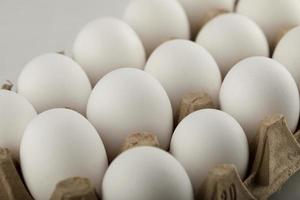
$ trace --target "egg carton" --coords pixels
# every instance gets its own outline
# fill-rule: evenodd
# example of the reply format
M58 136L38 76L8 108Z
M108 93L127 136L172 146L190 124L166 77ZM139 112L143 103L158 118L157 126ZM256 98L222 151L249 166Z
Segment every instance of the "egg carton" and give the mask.
M238 173L234 165L224 164L220 165L210 171L208 175L196 197L197 200L263 200L267 199L273 194L281 189L291 176L300 171L300 131L294 134L291 132L283 115L279 114L275 114L263 120L256 136L250 143L250 171L246 179L242 180ZM208 108L214 108L211 98L207 94L195 93L184 97L181 103L179 118L178 123L187 115L197 110Z
M196 200L265 200L280 189L288 180L294 174L300 171L300 131L293 135L289 129L286 121L283 115L276 114L264 120L261 125L256 137L250 144L250 157L251 169L247 178L243 181L234 166L227 164L220 165L210 171L200 190L197 193ZM0 148L0 200L33 200L25 186L14 162L10 154L9 150ZM51 200L95 200L99 199L92 185L88 179L79 177L72 177L58 183L51 197ZM183 98L178 116L178 123L187 115L197 110L208 108L214 108L212 100L207 94L201 93L195 93L187 95ZM158 147L159 145L157 138L154 134L148 133L136 133L129 136L125 141L121 149L123 151L136 146L147 145Z
M27 190L20 176L12 158L10 152L6 149L0 148L0 199L3 200L33 200L33 199ZM64 180L58 183L51 197L51 200L74 200L78 199L83 200L98 200L96 193L89 180L85 178L76 177L72 177Z
M221 165L212 170L205 181L199 192L202 200L222 200L226 199L231 200L263 200L268 199L271 195L280 190L282 186L286 183L291 176L300 170L300 148L299 144L300 140L300 131L293 135L288 127L284 116L280 115L275 115L264 120L262 124L255 140L250 146L251 148L251 155L254 159L249 176L243 181L238 174L236 168L231 165Z

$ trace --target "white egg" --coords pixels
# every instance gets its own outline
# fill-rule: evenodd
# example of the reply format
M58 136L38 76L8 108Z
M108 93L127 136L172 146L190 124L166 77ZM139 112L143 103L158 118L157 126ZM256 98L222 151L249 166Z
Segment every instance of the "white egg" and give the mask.
M37 57L30 61L23 69L18 79L18 92L28 99L39 113L54 108L69 108L77 111L85 115L86 106L91 90L91 85L87 76L80 66L71 59L63 55L53 53L49 53Z
M168 97L165 91L158 81L148 74L141 70L129 68L124 68L113 71L102 78L95 87L92 92L88 103L87 112L87 116L91 123L96 127L106 147L109 159L111 160L121 151L121 145L129 134L140 132L150 132L156 134L157 137L162 148L168 149L173 127L173 119L172 108Z
M299 200L300 198L300 193L299 189L300 185L300 172L298 172L291 177L289 179L278 192L274 193L269 199L270 200L286 200L284 199L293 200Z
M249 149L246 136L242 128L234 118L227 114L221 111L212 109L202 109L204 110L197 111L189 115L181 121L174 132L171 142L170 150L172 155L184 166L189 176L194 187L195 193L199 191L201 185L207 176L209 171L220 164L233 164L236 166L239 173L242 178L246 175L249 157Z
M192 0L179 0L180 4L181 3L185 10L189 19L191 26L191 31L194 38L204 24L206 19L207 19L210 14L220 11L229 11L227 12L233 11L235 0L196 0L198 1Z
M98 193L100 194L103 176L107 167L107 158L103 143L96 130L85 118L75 111L60 108L47 111L38 115L35 119L31 121L29 125L26 129L21 144L20 155L22 172L27 186L34 198L40 200L49 199L57 183L69 177L80 177L89 178Z
M80 32L75 40L73 48L73 55L76 61L83 67L90 79L93 86L106 74L115 69L123 67L143 68L146 59L144 47L139 37L129 25L119 19L113 18L101 18L88 23Z
M123 19L137 32L141 39L143 43L146 50L147 55L150 55L153 50L158 46L164 42L169 40L178 38L181 39L190 39L190 28L187 16L182 6L175 0L131 0L125 11Z
M280 35L287 29L290 29L300 24L300 1L298 0L240 0L237 7L237 12L247 16L254 20L262 29L265 33L272 48L274 48Z
M293 29L286 34L280 41L275 49L273 56L273 60L274 59L278 61L286 67L291 74L295 80L298 86L298 90L300 87L300 36L300 26Z
M36 116L36 112L32 105L22 96L11 91L4 90L0 90L0 147L9 149L12 155L15 160L19 160L19 149L24 130L30 121Z
M236 118L245 131L250 142L254 138L261 122L263 120L267 117L274 114L283 114L287 120L289 127L292 131L295 131L298 122L299 114L299 95L296 83L289 72L278 62L269 58L263 57L252 57L244 60L235 65L229 72L223 81L220 92L220 99L221 109Z
M213 98L215 105L218 105L219 90L221 86L221 76L219 68L214 59L204 48L193 42L186 40L173 40L163 44L157 48L149 58L146 64L145 71L149 73L159 80L168 94L172 104L175 116L178 112L181 100L184 95L194 92L206 92Z
M193 191L191 183L186 172L179 162L168 153L157 148L153 147L136 147L121 154L111 163L104 177L103 184L103 200L172 200L193 200Z
M216 60L224 77L229 70L238 62L243 59L252 56L269 56L269 48L267 40L263 32L257 24L248 18L244 16L237 14L224 14L217 17L208 22L202 29L199 33L197 37L196 42L208 50Z

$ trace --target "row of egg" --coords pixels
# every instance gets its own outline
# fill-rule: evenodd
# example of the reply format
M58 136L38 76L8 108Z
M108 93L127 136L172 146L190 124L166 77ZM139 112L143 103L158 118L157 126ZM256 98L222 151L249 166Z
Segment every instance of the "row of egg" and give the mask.
M122 195L124 199L139 199L148 192L124 194L124 190L142 189L149 188L153 185L159 188L168 187L169 191L164 188L163 198L169 195L188 199L179 195L192 194L181 191L188 186L181 184L190 183L180 176L177 181L168 177L179 176L170 169L171 164L164 164L154 160L159 158L146 157L142 150L132 154L136 156L132 162L129 152L124 155L126 159L122 162L123 156L115 157L119 154L122 143L129 134L144 131L156 133L162 149L166 150L170 149L171 154L181 163L189 176L195 192L198 191L209 170L221 163L230 163L236 165L241 177L245 177L247 171L249 154L247 136L249 141L253 138L262 119L274 113L284 113L292 130L296 130L299 114L299 96L296 84L289 72L277 62L269 58L261 57L252 57L241 61L230 70L221 86L220 95L221 109L226 112L215 110L204 110L192 113L181 121L173 133L173 115L171 103L167 94L158 80L142 70L130 68L117 69L104 76L95 86L89 98L87 105L87 119L78 113L67 109L51 109L42 113L37 116L33 107L22 95L9 91L1 91L0 105L3 112L2 128L5 128L3 133L2 146L13 150L14 156L18 157L20 143L20 158L22 171L28 188L36 199L47 199L51 194L57 182L65 178L75 176L89 177L100 194L102 181L108 164L108 160L124 164L112 164L107 172L103 184L103 193L104 199L120 199L118 195ZM58 54L46 54L51 56L66 57ZM152 199L155 191L147 195ZM157 151L150 148L146 152ZM47 184L41 184L43 180L47 180ZM112 187L118 183L120 188ZM146 179L148 184L141 185ZM152 167L148 162L155 163ZM153 180L153 174L158 174ZM161 170L164 175L157 173ZM185 174L184 170L178 174ZM163 183L161 179L169 181ZM172 183L174 187L168 186ZM68 97L65 92L64 97ZM157 153L163 154L163 151Z
M19 116L6 119L6 122L15 120L24 120L26 114L32 118L26 127L20 145L20 161L22 173L27 187L35 199L49 199L57 183L63 179L76 176L89 178L99 195L102 195L102 199L167 199L192 199L199 189L209 170L221 163L230 163L235 164L242 178L246 175L249 155L247 138L242 128L234 118L222 111L208 109L192 113L178 125L170 142L170 154L165 151L169 148L169 144L163 150L153 147L138 147L128 150L116 157L108 167L108 158L112 159L108 153L113 148L120 151L121 145L117 148L118 141L127 136L124 130L121 135L106 135L106 139L110 137L113 146L108 146L102 134L96 130L88 120L78 113L69 109L59 108L48 110L36 116L32 107L22 96L8 91L1 91L2 95L7 93L6 100L9 94L14 96L15 103L7 102L1 106L9 106L6 113L17 114L12 106L16 105L20 108L21 103L23 103L23 110L28 112L17 113ZM140 128L144 124L137 124L130 129L137 131L142 130L153 130L150 124L145 122L149 129ZM170 133L160 134L163 138L158 140L164 143L164 137L169 137ZM116 121L113 125L120 129L121 122ZM8 133L12 133L12 128L5 124ZM20 128L21 124L17 124L13 126Z
M79 33L74 45L74 58L80 66L68 57L56 54L47 54L36 58L26 65L18 80L18 94L1 90L0 98L1 120L1 146L9 148L17 160L19 156L19 146L21 142L21 167L28 188L36 199L48 199L58 181L71 176L89 177L100 194L102 180L108 164L105 150L110 161L118 155L121 144L128 134L141 131L153 132L157 135L163 149L168 149L171 143L170 151L184 167L194 187L194 192L198 190L209 169L220 163L232 163L236 165L241 176L245 175L248 163L248 146L245 132L249 140L253 137L260 122L265 116L276 113L285 114L291 130L295 131L299 115L299 96L296 84L289 72L276 61L263 57L254 57L242 60L250 56L268 56L268 41L258 26L251 20L238 14L229 14L221 15L208 22L197 36L197 43L185 40L174 40L160 44L171 38L190 38L176 35L178 26L187 20L181 20L175 15L183 16L180 5L175 1L132 1L127 10L124 19L133 27L135 31L122 21L111 18L100 19L90 23ZM154 199L166 198L175 199L192 199L193 193L186 173L178 162L168 154L157 149L143 147L128 151L120 156L110 165L103 182L103 199ZM191 114L180 123L173 134L173 118L177 116L179 103L184 94L196 91L205 91L213 98L216 105L220 103L221 109L232 116L216 110L204 110ZM274 57L285 65L297 81L297 44L299 28L295 28L282 39L275 50ZM280 7L298 8L293 1L284 1ZM77 111L86 116L90 122L76 112L63 109L46 110L60 107L66 107ZM120 69L109 72L120 67L129 67L144 68L146 72L135 69ZM268 1L255 1L261 9L265 8ZM167 13L172 20L159 16ZM277 27L271 30L278 31L283 27ZM25 127L27 127L22 142L21 140ZM41 114L36 117L35 109ZM146 63L146 54L150 56ZM238 7L243 7L243 0ZM247 9L254 7L247 4ZM89 79L94 87L93 92ZM241 60L237 65L230 69L236 63ZM164 32L170 30L169 35ZM222 75L225 79L222 84Z

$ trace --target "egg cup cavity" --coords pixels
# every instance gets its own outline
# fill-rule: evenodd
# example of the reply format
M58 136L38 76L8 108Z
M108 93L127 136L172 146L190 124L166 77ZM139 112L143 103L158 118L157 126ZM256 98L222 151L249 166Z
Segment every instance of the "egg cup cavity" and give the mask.
M160 147L160 145L157 137L155 134L147 132L140 132L138 133L130 134L125 140L120 151L123 152L129 149L140 146L145 146Z
M237 170L234 165L223 164L210 171L208 177L204 182L198 194L197 200L217 200L230 199L235 200L239 199L244 200L254 200L256 199L245 186L238 174Z
M193 112L194 112L201 109L211 108L215 108L212 98L207 94L202 92L197 92L199 93L190 93L184 96L182 99L180 106L179 113L178 117L177 124L184 118Z
M3 84L0 88L0 89L7 90L11 91L14 85L13 84L11 81L7 80L6 83Z
M229 198L230 199L252 200L257 199L267 199L274 193L280 190L290 177L300 170L300 148L299 144L300 136L300 131L293 135L289 129L286 121L283 115L274 115L267 118L263 121L256 137L251 144L251 153L254 158L254 160L250 174L243 183L241 179L237 173L235 168L229 165L221 165L212 170L204 182L199 193L198 198L204 200L209 199L220 200Z
M69 178L62 181L57 184L54 192L52 195L50 200L70 200L74 199L89 200L98 200L95 190L92 186L91 181L90 183L89 179L77 177L71 177L73 178Z
M0 148L0 175L1 179L0 184L0 199L3 200L33 200L33 199L27 190L22 181L15 166L9 151L6 149ZM64 180L58 183L54 192L51 197L51 200L62 200L62 199L66 200L71 199L94 200L98 200L96 193L89 180L85 178L73 177Z
M283 115L274 115L264 120L259 131L254 143L253 143L256 150L255 157L250 175L246 178L245 184L252 193L255 196L259 199L266 199L279 190L287 181L291 176L300 170L300 145L289 129L286 121Z
M15 166L9 150L1 148L0 149L0 178L1 176L0 185L0 199L3 200L33 200L32 198L26 189L19 175Z

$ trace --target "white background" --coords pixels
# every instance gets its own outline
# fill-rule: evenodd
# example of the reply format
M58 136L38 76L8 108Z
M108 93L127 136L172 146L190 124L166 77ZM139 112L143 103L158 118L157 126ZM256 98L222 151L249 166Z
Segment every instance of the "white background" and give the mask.
M34 57L49 52L54 52L64 50L69 53L76 35L83 26L90 21L99 17L106 16L112 16L121 17L124 9L129 0L0 0L0 85L6 80L11 80L15 83L20 72L24 65Z

